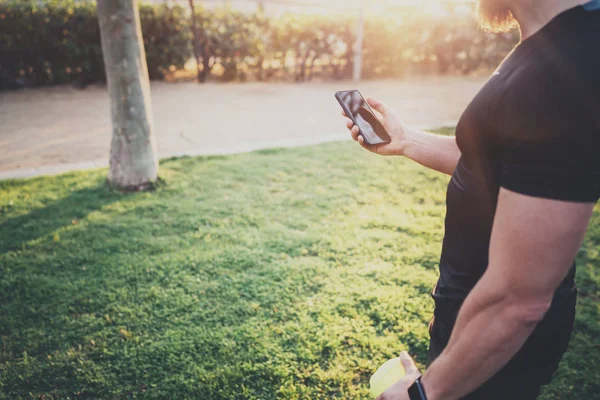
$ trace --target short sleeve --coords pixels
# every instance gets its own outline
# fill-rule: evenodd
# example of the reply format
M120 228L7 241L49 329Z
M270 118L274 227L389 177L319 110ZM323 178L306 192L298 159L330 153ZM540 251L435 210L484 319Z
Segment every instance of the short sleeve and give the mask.
M538 156L530 161L520 161L506 162L501 166L500 177L500 186L515 192L536 197L579 202L590 202L595 203L600 197L600 175L596 172L574 166L569 162L563 162L559 159Z
M600 197L600 71L590 67L589 58L584 65L576 57L571 59L563 52L558 61L540 56L535 67L525 70L514 76L506 84L506 89L496 111L497 143L496 162L499 185L512 191L531 196L578 202L596 202Z

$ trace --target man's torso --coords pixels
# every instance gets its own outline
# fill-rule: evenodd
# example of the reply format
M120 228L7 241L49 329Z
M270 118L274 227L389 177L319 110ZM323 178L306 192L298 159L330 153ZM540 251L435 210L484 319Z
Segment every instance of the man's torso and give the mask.
M519 45L504 62L468 107L457 126L456 139L462 155L448 187L445 234L440 265L440 277L433 294L436 304L436 314L446 314L449 325L453 325L459 306L487 268L489 244L499 190L503 187L525 194L574 201L593 201L599 191L598 163L593 161L600 150L600 69L594 70L600 63L600 11L590 11L578 6L558 16L539 32ZM575 270L574 266L555 294L555 303L560 302L561 295L573 289ZM555 167L552 162L553 156L557 160Z

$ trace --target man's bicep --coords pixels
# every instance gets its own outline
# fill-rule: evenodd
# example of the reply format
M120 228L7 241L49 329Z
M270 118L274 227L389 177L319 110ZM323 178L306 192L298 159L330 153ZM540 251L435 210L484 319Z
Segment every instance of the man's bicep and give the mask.
M584 238L595 204L547 199L521 194L502 188L499 194L498 202L490 244L488 275L504 285L508 291L525 300L529 298L533 300L550 299L555 290L566 275Z

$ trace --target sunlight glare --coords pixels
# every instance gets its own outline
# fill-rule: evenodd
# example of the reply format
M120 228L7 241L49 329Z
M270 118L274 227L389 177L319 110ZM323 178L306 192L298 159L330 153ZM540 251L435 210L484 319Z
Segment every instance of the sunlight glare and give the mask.
M448 5L453 6L453 9L461 14L466 14L471 12L475 0L372 0L368 2L361 0L330 0L328 1L319 1L318 4L326 4L329 10L321 10L327 13L333 13L340 10L355 10L362 9L369 13L376 14L383 14L391 12L418 12L436 17L444 17L448 15ZM318 3L311 2L313 5Z

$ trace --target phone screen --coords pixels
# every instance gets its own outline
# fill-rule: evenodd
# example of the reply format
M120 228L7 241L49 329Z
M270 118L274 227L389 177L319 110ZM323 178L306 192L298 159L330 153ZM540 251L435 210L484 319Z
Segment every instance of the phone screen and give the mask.
M349 116L359 128L363 137L368 144L378 144L391 142L389 136L382 125L360 93L355 90L350 91L344 91L338 92L336 96L345 108L346 113L350 112Z

